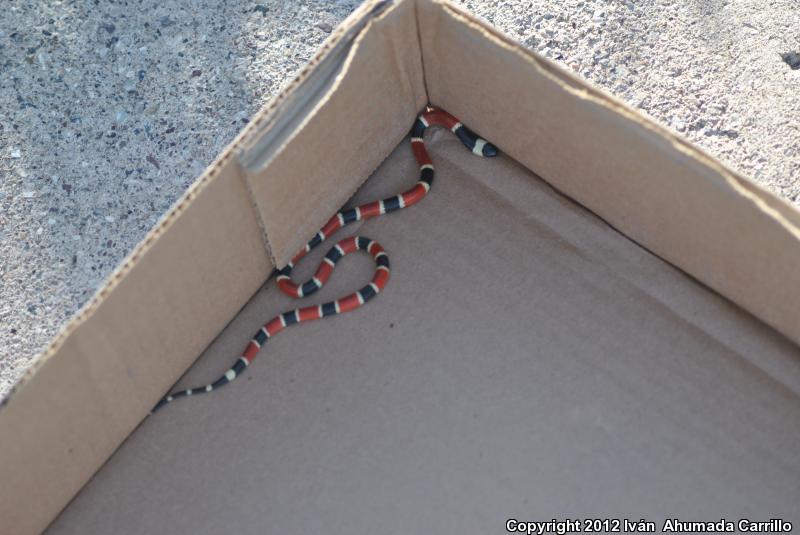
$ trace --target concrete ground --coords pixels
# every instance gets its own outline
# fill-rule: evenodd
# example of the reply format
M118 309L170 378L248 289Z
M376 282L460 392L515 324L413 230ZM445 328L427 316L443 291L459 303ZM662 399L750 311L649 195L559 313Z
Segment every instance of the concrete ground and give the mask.
M145 0L135 5L104 2L7 0L0 12L0 397L5 393L41 349L243 125L309 59L334 26L356 7L358 0L179 0ZM792 202L800 204L800 5L794 0L460 0L462 4L514 38L613 93Z

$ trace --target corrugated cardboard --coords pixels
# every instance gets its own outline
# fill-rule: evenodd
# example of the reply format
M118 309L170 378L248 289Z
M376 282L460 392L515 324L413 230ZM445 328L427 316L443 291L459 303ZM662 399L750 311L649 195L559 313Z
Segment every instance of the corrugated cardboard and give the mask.
M242 532L503 532L505 518L538 519L578 516L797 517L800 431L800 327L797 313L798 214L790 207L613 99L560 71L444 2L368 2L336 30L311 65L233 142L55 342L0 410L0 515L3 533L40 532L127 437L126 441L52 526L52 533ZM474 157L443 131L428 136L438 175L431 195L416 207L350 229L382 241L392 258L392 278L384 295L352 314L292 328L271 341L245 376L220 392L169 406L131 433L150 408L202 352L178 385L203 384L227 369L262 322L296 305L266 280L371 175L355 198L366 201L395 193L416 180L416 167L403 135L427 101L440 105L501 147L504 155L492 161ZM313 303L351 291L369 278L371 261L348 257ZM310 260L297 276L314 270Z
M369 24L352 42L350 53L342 63L341 74L332 78L329 88L298 121L297 129L276 143L275 153L266 163L260 158L246 167L246 175L277 265L284 266L329 219L332 212L345 203L364 180L408 132L410 123L427 102L422 76L419 42L415 37L416 28L413 2L403 2ZM256 132L253 137L263 137L262 132Z
M354 313L290 328L270 341L243 378L213 395L177 403L145 421L52 526L51 534L154 533L167 526L176 533L375 533L470 533L503 533L506 518L546 519L577 515L626 516L632 519L751 517L796 513L800 427L792 424L800 413L800 352L794 343L629 240L508 158L484 161L468 153L452 136L440 130L427 138L439 174L429 197L417 206L340 233L366 235L384 244L392 258L392 277L385 293ZM295 305L270 282L258 293L176 386L183 388L201 384L220 373L266 319ZM417 168L407 142L402 142L355 197L363 202L399 191L416 180ZM349 292L369 279L374 268L368 257L346 258L314 303ZM317 262L301 263L302 275L312 271Z
M536 172L545 180L598 215L625 234L744 307L796 341L800 341L800 286L796 280L800 256L797 210L775 197L624 105L592 89L453 8L438 2L421 2L420 30L429 99L476 127L516 159Z

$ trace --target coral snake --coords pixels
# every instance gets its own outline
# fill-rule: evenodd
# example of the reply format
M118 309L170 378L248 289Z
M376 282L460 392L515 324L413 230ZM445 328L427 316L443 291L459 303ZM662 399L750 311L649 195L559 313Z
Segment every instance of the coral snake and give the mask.
M334 245L323 258L314 276L302 284L292 282L291 275L294 265L313 249L349 223L383 215L416 204L430 192L434 177L434 167L424 143L423 136L428 127L439 126L452 131L469 150L478 156L491 157L497 155L498 149L465 127L454 117L443 110L429 107L415 119L410 133L412 150L420 170L419 179L411 189L383 200L368 203L338 212L323 227L288 264L277 272L277 286L290 297L303 298L316 292L328 281L338 261L346 255L358 251L365 251L373 257L376 267L372 281L357 291L339 299L321 304L295 309L276 316L259 329L236 362L218 380L204 386L173 392L160 400L150 413L179 398L211 392L233 381L254 361L259 351L268 340L287 327L295 324L351 311L365 304L384 289L389 279L390 268L388 255L379 243L366 237L356 236L345 238Z

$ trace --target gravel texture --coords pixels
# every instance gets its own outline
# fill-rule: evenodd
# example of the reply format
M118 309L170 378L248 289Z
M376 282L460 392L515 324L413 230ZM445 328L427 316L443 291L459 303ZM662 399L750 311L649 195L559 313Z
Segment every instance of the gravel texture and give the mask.
M248 120L314 53L333 27L354 9L359 1L272 0L99 2L7 0L0 12L0 397L5 393L39 351ZM794 0L585 0L489 1L465 0L458 2L529 47L562 64L623 99L794 203L800 202L800 5Z

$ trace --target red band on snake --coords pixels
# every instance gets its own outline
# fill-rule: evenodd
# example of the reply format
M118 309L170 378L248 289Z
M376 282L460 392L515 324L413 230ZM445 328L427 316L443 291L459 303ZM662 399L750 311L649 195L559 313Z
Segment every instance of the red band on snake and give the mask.
M413 187L404 192L391 197L338 212L323 227L293 258L287 266L277 272L277 286L287 295L298 298L307 297L323 287L332 274L337 262L346 255L358 251L365 251L373 257L376 267L372 280L359 290L344 297L326 303L295 309L276 316L259 329L233 366L215 381L204 386L177 391L166 396L153 408L152 413L178 398L211 392L233 381L253 362L262 347L270 338L289 326L355 310L383 291L389 279L390 267L388 256L380 244L366 237L356 236L342 239L329 250L321 262L315 274L307 281L301 284L294 283L291 278L292 269L305 255L347 224L379 216L411 206L425 197L432 187L434 176L434 166L424 144L424 133L429 127L440 126L453 132L470 151L479 156L494 157L498 152L495 147L466 128L455 117L442 110L428 107L415 121L410 133L412 151L420 169L419 179Z

